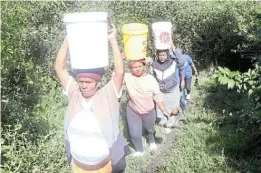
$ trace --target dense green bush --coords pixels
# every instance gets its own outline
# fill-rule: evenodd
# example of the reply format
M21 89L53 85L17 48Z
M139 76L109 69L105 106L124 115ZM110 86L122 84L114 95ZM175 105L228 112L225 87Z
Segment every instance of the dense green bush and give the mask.
M246 103L246 108L240 110L240 114L238 115L242 118L240 120L245 123L246 126L250 129L258 127L260 130L261 128L261 66L259 63L255 65L253 69L249 69L248 72L242 73L238 71L231 71L227 68L218 67L218 69L215 75L216 78L219 83L223 85L227 85L228 89L235 89L240 93L248 93L249 99L248 103ZM255 132L260 135L260 131ZM251 135L255 135L257 134L253 134Z
M173 24L174 42L197 56L196 58L204 60L209 65L214 61L219 62L226 58L226 53L233 49L261 49L260 36L260 25L257 15L261 13L260 2L232 2L228 1L222 2L156 2L142 1L136 2L132 1L126 2L119 1L101 2L27 2L23 1L17 2L1 2L1 30L1 55L2 59L1 70L2 76L1 80L2 126L1 130L2 134L2 158L1 169L12 172L63 172L67 170L64 151L62 129L65 100L61 93L61 88L53 70L53 61L64 35L64 28L61 17L64 12L87 11L108 11L117 27L119 32L119 39L121 39L121 25L130 22L142 22L150 25L159 20L170 20ZM151 57L154 53L152 38L150 32L149 47L148 51ZM109 66L111 71L113 66Z

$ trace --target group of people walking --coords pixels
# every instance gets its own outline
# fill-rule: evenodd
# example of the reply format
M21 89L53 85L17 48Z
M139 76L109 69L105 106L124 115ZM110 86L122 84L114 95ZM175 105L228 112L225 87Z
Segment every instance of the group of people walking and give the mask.
M155 60L149 62L145 59L128 61L129 72L125 72L124 65L124 59L118 45L116 29L113 24L109 30L108 38L113 52L114 62L114 69L111 79L105 86L101 86L100 82L105 71L101 68L77 71L77 77L73 78L69 73L66 67L66 60L68 49L68 43L67 38L65 38L56 57L55 68L56 73L60 81L68 100L68 105L65 117L65 124L64 128L66 145L66 150L68 161L72 168L72 172L77 173L97 172L102 173L117 173L124 172L126 165L125 157L131 153L129 146L121 134L119 129L120 105L118 101L122 94L123 86L127 88L128 100L126 110L129 133L135 150L134 156L142 156L144 152L142 137L143 127L147 134L147 140L149 144L149 150L154 150L158 147L155 142L155 124L170 128L175 126L179 112L180 107L185 108L186 102L184 88L187 90L187 99L190 99L192 68L197 76L197 70L190 57L183 54L182 49L175 49L174 44L170 50L157 50ZM150 68L149 73L145 73L147 68ZM99 56L99 51L96 55ZM92 60L95 61L95 56Z

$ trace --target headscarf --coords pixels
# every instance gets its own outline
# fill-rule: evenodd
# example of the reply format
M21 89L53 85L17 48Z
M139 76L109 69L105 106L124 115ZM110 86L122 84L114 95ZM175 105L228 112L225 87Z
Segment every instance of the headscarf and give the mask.
M84 77L92 78L93 79L97 81L101 81L102 77L102 75L93 73L79 73L78 75L77 73L77 78Z
M101 81L102 77L102 76L105 72L104 68L97 68L93 69L76 69L75 71L77 75L77 78L84 77L92 78L93 79L97 81Z

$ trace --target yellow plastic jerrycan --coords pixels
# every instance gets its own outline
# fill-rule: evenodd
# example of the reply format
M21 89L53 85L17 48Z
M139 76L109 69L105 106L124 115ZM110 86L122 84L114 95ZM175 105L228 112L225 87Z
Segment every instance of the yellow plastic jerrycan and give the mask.
M148 25L140 23L131 23L123 25L122 29L124 48L124 52L127 60L131 61L133 60L137 60L146 58L147 51L147 47L148 29Z

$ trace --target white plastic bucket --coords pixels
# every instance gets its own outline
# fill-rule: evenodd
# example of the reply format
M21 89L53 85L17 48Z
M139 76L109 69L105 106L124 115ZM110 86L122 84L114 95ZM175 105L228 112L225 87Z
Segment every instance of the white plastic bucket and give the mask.
M152 24L153 35L156 49L162 50L166 49L170 49L172 44L172 26L171 22L157 22Z
M73 69L88 69L99 68L108 66L109 61L108 52L108 27L107 16L108 16L107 12L87 12L85 13L68 13L64 14L63 20L66 25L70 55L71 65Z

